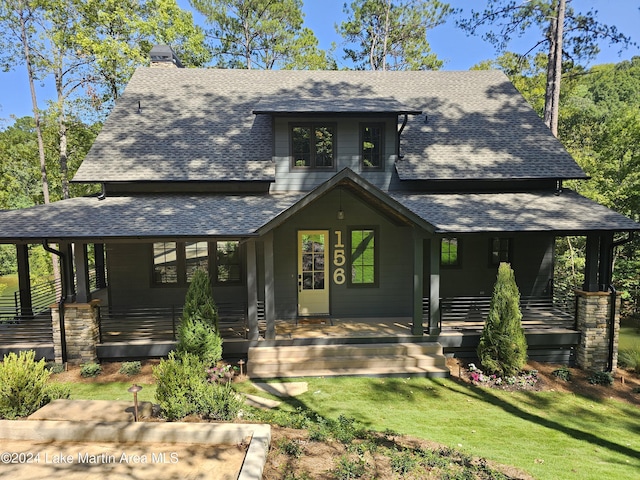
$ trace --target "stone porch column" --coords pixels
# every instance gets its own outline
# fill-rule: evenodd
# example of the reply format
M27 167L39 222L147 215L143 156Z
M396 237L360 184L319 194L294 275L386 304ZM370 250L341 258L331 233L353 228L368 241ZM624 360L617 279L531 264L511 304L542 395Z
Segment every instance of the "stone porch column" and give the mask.
M51 305L55 363L61 363L65 362L64 354L66 353L66 361L75 364L97 362L96 346L99 340L98 309L99 300L93 300L88 303L76 303L64 304L64 336L60 328L60 315L59 304ZM65 347L67 352L62 352Z
M578 366L584 369L599 371L605 371L609 366L609 360L611 341L610 337L611 331L611 317L612 301L611 294L607 292L589 292L579 290L575 292L577 299L576 322L577 328L581 333L580 343L577 349L576 361ZM615 304L613 349L612 360L610 367L613 373L617 367L619 326L620 296L617 295L614 300Z

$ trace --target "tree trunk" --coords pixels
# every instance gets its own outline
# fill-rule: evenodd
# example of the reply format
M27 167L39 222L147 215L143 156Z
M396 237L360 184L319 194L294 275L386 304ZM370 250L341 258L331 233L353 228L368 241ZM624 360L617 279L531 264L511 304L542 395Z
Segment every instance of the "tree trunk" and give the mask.
M559 102L560 98L560 90L562 70L563 31L566 7L566 0L558 0L556 15L551 21L548 34L549 38L549 50L547 70L547 79L545 95L544 121L549 128L556 138L558 134Z

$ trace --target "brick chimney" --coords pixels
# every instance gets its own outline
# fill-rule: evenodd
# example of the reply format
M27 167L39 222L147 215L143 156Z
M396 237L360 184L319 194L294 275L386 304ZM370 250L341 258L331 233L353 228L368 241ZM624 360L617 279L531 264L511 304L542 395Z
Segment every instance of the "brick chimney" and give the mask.
M184 67L175 53L169 45L154 45L150 52L150 67L159 68L184 68Z

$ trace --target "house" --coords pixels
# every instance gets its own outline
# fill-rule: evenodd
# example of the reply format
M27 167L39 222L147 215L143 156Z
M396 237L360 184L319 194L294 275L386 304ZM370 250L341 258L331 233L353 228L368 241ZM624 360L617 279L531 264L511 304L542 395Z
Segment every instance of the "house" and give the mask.
M66 359L159 356L168 352L190 276L198 268L208 268L229 340L224 347L238 357L263 348L291 347L310 351L323 344L329 357L349 356L346 345L359 345L379 353L383 344L436 345L440 353L473 353L500 262L511 263L521 292L531 357L576 363L587 368L615 368L617 347L617 298L610 290L614 246L640 225L563 187L564 180L588 178L502 72L261 71L178 68L169 56L164 68L138 68L72 181L102 185L101 195L0 213L0 242L16 244L20 264L22 316L30 312L26 244L42 243L60 256L64 269L64 301L52 308L53 340L42 355ZM555 239L576 234L588 238L584 285L564 303L578 306L569 313L561 309L553 285ZM98 291L89 284L88 257L94 258ZM296 328L315 330L313 338L297 338ZM364 328L380 325L383 333L364 335Z

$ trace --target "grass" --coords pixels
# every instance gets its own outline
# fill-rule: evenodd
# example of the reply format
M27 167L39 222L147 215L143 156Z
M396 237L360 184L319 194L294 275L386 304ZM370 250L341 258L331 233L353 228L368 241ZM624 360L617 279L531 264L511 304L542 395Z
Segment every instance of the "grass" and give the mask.
M57 382L70 388L71 394L71 399L98 400L133 400L133 394L128 392L128 388L133 384L125 382L95 383L91 382L89 383ZM143 384L143 388L138 394L138 400L143 401L154 402L156 386Z
M640 418L637 407L617 401L597 401L559 392L508 392L482 389L459 384L451 380L344 378L309 378L309 392L294 399L286 400L285 409L304 408L335 420L341 415L352 417L369 428L381 431L390 430L439 442L467 453L518 467L538 479L554 479L575 478L599 480L603 478L635 479L640 468ZM250 383L240 387L248 391L253 390Z

